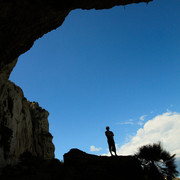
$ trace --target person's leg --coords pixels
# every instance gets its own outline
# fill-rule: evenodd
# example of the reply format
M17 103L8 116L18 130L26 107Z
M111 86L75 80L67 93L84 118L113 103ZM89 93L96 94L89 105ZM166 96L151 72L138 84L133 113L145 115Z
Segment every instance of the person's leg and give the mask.
M112 152L112 148L111 144L107 144L109 145L109 151L111 155L112 156L113 156Z
M117 156L116 150L115 152L115 156Z
M115 156L117 156L116 150L116 146L114 149L115 149L114 153L115 151ZM115 146L115 145L114 144L114 146Z
M115 154L116 157L117 155L116 150L115 143L113 143L112 149Z

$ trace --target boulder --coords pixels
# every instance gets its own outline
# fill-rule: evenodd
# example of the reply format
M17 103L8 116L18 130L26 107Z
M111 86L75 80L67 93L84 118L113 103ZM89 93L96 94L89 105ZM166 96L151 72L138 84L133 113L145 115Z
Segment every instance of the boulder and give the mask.
M77 149L71 149L68 153L64 154L64 164L67 169L69 169L69 175L73 174L72 180L73 179L99 179L124 180L128 180L137 179L139 180L144 179L142 170L140 162L133 156L115 156L111 157L107 156L99 156L88 154L84 152Z

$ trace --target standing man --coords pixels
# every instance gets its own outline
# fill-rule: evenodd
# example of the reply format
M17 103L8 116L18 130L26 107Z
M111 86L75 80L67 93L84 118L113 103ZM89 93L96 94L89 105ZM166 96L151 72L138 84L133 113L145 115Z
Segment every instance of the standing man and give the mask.
M114 139L113 135L114 137L114 135L112 131L110 131L108 130L110 129L108 125L106 128L105 136L106 134L108 145L109 145L109 149L111 156L113 156L112 151L115 153L115 157L116 155L117 157L115 144Z

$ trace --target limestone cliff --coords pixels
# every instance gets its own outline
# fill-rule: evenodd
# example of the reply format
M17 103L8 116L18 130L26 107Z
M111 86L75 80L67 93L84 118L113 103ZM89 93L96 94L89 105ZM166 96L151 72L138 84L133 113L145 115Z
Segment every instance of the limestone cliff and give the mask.
M21 88L20 88L10 81L8 81L5 88L4 93L3 100L1 101L0 112L0 166L4 166L8 164L14 164L18 162L18 159L21 154L26 151L31 152L35 156L41 157L44 159L50 159L54 158L54 146L52 142L52 136L49 132L49 128L48 117L49 113L44 109L43 109L35 102L31 102L27 101L22 92Z

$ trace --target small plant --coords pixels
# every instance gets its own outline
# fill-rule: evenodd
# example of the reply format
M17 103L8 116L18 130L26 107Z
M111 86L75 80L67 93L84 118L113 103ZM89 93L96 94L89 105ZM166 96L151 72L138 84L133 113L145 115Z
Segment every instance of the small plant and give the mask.
M170 179L172 179L178 175L178 171L176 170L175 159L175 153L174 155L170 155L170 153L163 149L161 143L159 142L160 143L155 143L151 145L147 145L140 147L138 152L135 155L139 160L146 175L150 179L156 180L154 179L162 180L160 179L164 180L165 177L167 177Z

